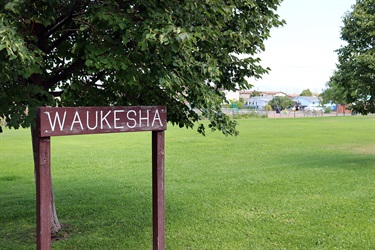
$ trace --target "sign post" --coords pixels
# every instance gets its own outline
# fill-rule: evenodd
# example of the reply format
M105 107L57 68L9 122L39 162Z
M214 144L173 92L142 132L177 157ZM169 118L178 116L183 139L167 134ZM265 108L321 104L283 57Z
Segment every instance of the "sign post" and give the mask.
M152 131L152 183L153 237L153 249L164 250L166 245L165 238L165 198L164 185L165 141L164 132L167 128L167 111L165 106L127 106L123 107L75 107L57 108L43 107L37 108L37 113L36 128L38 135L36 139L37 145L35 155L36 193L37 241L37 250L47 250L51 249L51 230L50 226L51 214L50 205L52 189L51 184L50 151L50 136L57 136L106 133L125 132Z

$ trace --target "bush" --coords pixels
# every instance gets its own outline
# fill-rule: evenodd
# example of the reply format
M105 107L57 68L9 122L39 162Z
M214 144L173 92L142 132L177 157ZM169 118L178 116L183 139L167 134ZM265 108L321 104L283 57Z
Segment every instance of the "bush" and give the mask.
M263 111L272 111L272 107L271 106L267 104L268 105L265 105L263 109L265 110Z
M267 103L275 110L277 109L281 110L289 108L293 106L294 105L294 101L292 101L292 99L286 96L275 96L272 100Z
M240 101L238 102L237 103L237 107L240 109L242 109L244 105L244 103Z
M241 119L258 118L268 118L268 115L266 114L259 114L256 112L249 112L251 113L241 114L233 114L232 117L234 119Z
M324 113L328 113L326 114L331 113L332 109L331 111L331 107L327 107L324 109Z

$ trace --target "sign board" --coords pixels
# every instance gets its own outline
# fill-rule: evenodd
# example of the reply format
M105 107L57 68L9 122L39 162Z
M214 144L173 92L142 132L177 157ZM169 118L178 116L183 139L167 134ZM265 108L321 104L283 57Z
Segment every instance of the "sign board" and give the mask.
M124 107L78 107L56 108L43 107L39 109L40 136L43 137L54 136L103 133L125 132L144 131L151 131L166 130L167 122L167 114L166 107L162 106L126 106Z
M90 134L122 132L152 131L152 207L153 215L152 219L153 223L153 249L161 250L165 249L165 205L164 182L164 163L165 159L164 132L167 128L167 111L165 106L119 106L115 107L67 107L61 108L43 107L37 108L36 128L33 131L33 142L36 152L34 152L36 185L36 199L37 207L36 211L37 223L37 250L51 250L51 231L50 224L51 214L50 205L52 189L51 184L50 155L50 136L56 136Z

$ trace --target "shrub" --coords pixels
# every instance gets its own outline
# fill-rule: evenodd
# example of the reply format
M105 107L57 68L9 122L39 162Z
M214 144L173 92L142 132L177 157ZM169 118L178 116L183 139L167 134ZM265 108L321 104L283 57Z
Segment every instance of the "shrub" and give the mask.
M256 112L249 112L251 113L239 114L233 114L232 117L234 119L241 119L258 118L268 118L268 115L266 114L259 114Z
M266 111L272 111L272 107L271 106L267 104L268 105L265 105L263 109Z
M332 109L331 111L331 107L327 107L324 109L324 113L331 113Z

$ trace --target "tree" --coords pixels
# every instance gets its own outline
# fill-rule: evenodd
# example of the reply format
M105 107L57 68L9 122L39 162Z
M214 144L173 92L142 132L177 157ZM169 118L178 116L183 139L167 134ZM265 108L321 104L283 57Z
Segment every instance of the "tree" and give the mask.
M345 90L346 101L351 104L351 108L355 111L362 114L375 113L375 50L374 46L375 32L375 22L374 24L375 14L375 0L357 0L356 4L352 6L352 10L343 17L343 21L344 25L341 30L341 39L348 43L337 50L338 56L338 60L337 69L335 73L335 77L337 82L337 86Z
M138 0L130 1L119 0L105 1L82 0L62 1L0 0L0 116L5 116L8 128L30 127L35 131L35 107L40 106L90 106L113 105L166 105L168 109L168 120L174 125L191 128L197 125L198 132L205 134L205 126L200 122L205 116L209 121L209 129L219 130L226 135L237 135L236 122L221 112L221 105L226 99L221 90L249 89L251 86L245 79L249 77L259 78L269 70L260 66L260 59L254 55L265 49L264 42L270 35L270 29L285 24L275 12L281 0L182 1L143 1ZM238 58L238 54L248 54L247 58Z
M294 104L293 100L291 98L284 96L276 96L267 104L271 106L273 110L281 110L292 107Z
M347 104L346 95L346 91L342 87L338 85L335 73L333 74L335 75L331 76L330 80L327 84L328 88L323 91L320 96L322 99L322 104L328 103L332 102L332 103L336 104L337 109L336 110L336 114L338 114L338 106Z
M312 91L311 93L310 89L306 89L302 91L300 95L301 96L312 96Z
M250 95L250 97L252 97L261 96L262 94L262 92L255 90L253 90Z

